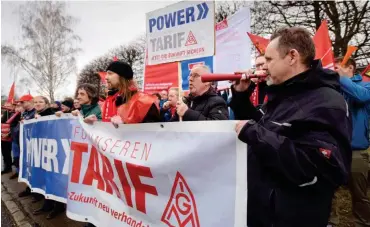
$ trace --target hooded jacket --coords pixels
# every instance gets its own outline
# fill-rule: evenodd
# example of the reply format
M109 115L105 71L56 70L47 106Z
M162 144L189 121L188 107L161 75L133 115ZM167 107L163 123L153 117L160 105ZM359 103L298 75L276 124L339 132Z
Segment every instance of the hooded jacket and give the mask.
M370 83L366 82L362 82L362 75L357 74L350 78L343 76L340 79L341 89L348 104L352 117L353 126L351 146L353 150L365 150L369 148L369 129L370 107Z
M273 226L278 227L291 227L295 226L306 227L323 227L327 225L331 209L331 202L335 189L347 181L351 160L351 149L350 145L352 126L346 102L340 92L339 76L335 72L323 69L320 61L314 61L310 69L290 79L279 85L270 86L267 91L268 101L261 109L261 117L250 121L243 127L239 134L239 139L248 144L248 227L255 227ZM246 100L236 100L239 96L233 96L235 104L243 105Z

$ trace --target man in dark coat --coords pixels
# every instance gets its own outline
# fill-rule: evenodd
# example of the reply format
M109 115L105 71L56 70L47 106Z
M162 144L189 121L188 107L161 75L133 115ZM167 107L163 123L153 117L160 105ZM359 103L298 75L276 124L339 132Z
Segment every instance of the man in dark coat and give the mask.
M270 75L267 79L268 91L268 101L259 112L255 112L253 120L239 122L236 127L239 139L248 144L248 226L303 227L323 227L327 225L330 213L333 194L337 187L347 182L351 159L351 150L350 146L352 127L347 105L340 92L339 76L335 72L323 69L320 61L314 61L315 53L315 47L308 31L304 29L292 27L278 30L271 37L271 41L265 52L266 62L264 68ZM233 97L236 106L243 106L250 99L242 99L245 83L243 82L233 88L238 95ZM233 112L246 111L242 108L235 108ZM240 112L236 116L248 115Z
M197 66L191 70L189 77L189 90L190 92L189 97L184 99L184 102L178 100L177 109L177 114L172 121L176 121L179 119L178 116L182 117L183 121L193 121L216 120L228 120L228 112L227 105L224 99L216 93L216 92L211 86L211 82L203 83L200 77L203 74L208 74L211 72L207 66Z

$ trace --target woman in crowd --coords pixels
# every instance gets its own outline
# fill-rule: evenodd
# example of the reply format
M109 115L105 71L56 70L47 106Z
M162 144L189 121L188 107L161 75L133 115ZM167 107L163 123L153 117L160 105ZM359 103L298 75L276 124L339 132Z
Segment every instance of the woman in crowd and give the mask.
M81 110L75 110L71 113L76 116L80 113L84 119L86 123L91 123L95 121L96 120L102 120L101 110L99 105L98 104L99 99L98 92L97 88L90 84L85 83L78 86L76 94L76 96L78 100L81 105Z
M79 99L74 99L73 106L73 110L81 110L81 106L78 100Z
M72 98L66 98L61 104L61 111L54 112L56 113L54 114L59 117L64 113L71 113L73 109L74 101Z
M55 112L50 106L49 100L46 97L42 96L38 96L34 97L34 107L36 110L35 118L37 119L38 118L44 116L53 115Z
M62 203L56 201L45 199L43 204L42 207L34 211L33 214L36 215L46 212L50 212L47 217L47 219L51 219L55 217L59 214L64 212L65 210L65 205ZM34 107L36 110L35 119L45 116L53 115L54 114L54 110L50 106L49 100L46 97L42 96L38 96L34 97Z
M176 104L178 100L179 96L179 89L175 87L173 87L169 89L168 96L168 101L166 101L160 111L160 113L162 121L167 122L168 122L175 116L176 112Z

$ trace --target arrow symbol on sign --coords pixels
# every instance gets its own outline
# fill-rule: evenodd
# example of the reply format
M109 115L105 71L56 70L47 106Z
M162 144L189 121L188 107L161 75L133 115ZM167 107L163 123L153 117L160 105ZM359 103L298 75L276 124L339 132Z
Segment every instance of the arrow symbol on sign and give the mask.
M197 20L204 19L205 19L209 11L208 5L204 2L202 4L198 4L197 6L199 11L199 14Z

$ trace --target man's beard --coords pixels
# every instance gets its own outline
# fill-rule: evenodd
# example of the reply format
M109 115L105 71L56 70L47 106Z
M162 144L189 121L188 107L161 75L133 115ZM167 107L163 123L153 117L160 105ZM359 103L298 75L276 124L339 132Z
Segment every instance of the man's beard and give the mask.
M274 84L273 81L269 75L266 79L266 82L267 86L270 86Z

